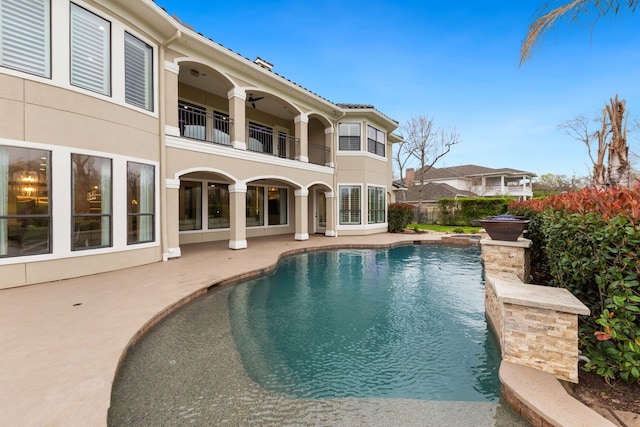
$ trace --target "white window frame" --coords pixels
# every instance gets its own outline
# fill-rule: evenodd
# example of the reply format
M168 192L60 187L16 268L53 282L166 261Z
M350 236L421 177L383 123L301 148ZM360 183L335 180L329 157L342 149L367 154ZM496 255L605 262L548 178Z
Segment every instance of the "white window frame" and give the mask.
M70 22L69 26L70 42L70 81L71 85L79 87L107 96L111 97L111 25L110 21L74 3L70 3ZM94 47L88 42L94 41Z
M0 0L0 66L28 73L45 78L51 78L51 0Z
M338 124L338 151L347 152L361 151L362 147L362 134L361 123L357 122L342 122ZM347 144L343 147L342 141L342 137L349 138ZM353 142L355 142L351 139L357 137L358 141L357 147Z
M133 35L129 31L124 31L124 56L125 102L138 107L152 112L154 107L153 90L154 85L153 78L153 47Z
M0 258L0 265L11 265L34 261L44 261L62 259L69 259L87 256L87 251L71 251L71 243L72 229L71 225L72 207L70 190L71 186L71 154L83 154L92 156L108 158L112 160L112 186L114 195L126 194L126 167L127 161L131 161L151 165L158 171L160 166L158 162L142 158L56 145L38 143L22 140L0 139L0 146L15 146L50 151L50 163L56 166L52 171L50 191L51 225L51 253L14 257ZM116 253L120 253L149 248L160 248L158 232L154 237L154 241L133 245L127 245L127 220L126 197L114 197L112 201L112 245L107 247L91 249L91 255ZM159 173L156 173L154 179L155 193L159 195L160 181ZM154 230L160 230L160 216L156 215L154 219ZM156 196L155 205L155 213L160 211L160 198Z
M387 196L386 188L382 186L369 185L367 188L367 212L368 224L381 224L386 222L387 212L386 214L387 202L386 198ZM376 218L376 216L382 212L382 218ZM373 201L371 193L373 189ZM378 199L382 194L382 200ZM373 221L371 218L373 210ZM377 204L382 204L381 208ZM373 208L371 207L373 202Z
M370 125L367 125L367 150L368 152L382 157L386 157L386 134L382 131Z
M339 224L343 226L358 226L362 225L362 212L363 190L361 184L342 184L338 186L338 193L339 197L338 204L338 214ZM349 209L348 217L347 221L343 221L343 213L344 209L342 209L343 201L343 189L350 189L348 197L349 197L349 204L350 208L354 208L352 191L357 189L359 193L358 195L357 208L357 221L353 219L356 211L355 209Z

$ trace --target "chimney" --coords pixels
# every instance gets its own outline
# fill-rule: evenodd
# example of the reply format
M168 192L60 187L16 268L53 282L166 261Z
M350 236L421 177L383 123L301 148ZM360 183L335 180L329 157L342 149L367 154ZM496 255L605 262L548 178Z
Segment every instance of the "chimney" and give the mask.
M415 179L415 172L413 168L409 168L406 170L405 177L405 181L404 183L406 187L410 187L414 185L413 184Z
M270 63L259 57L256 57L255 61L254 59L254 63L255 63L263 68L269 70L267 71L271 71L273 67L273 64Z

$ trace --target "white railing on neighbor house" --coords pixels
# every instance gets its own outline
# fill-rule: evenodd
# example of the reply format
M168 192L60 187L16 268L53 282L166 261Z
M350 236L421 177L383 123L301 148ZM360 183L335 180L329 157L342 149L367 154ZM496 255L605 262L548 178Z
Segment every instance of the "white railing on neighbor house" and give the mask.
M476 187L477 192L484 192L484 194L495 195L521 195L525 194L528 195L532 194L532 189L530 184L525 184L524 186L521 184L514 185L510 184L505 184L504 186L498 185L489 185L482 187L483 186Z

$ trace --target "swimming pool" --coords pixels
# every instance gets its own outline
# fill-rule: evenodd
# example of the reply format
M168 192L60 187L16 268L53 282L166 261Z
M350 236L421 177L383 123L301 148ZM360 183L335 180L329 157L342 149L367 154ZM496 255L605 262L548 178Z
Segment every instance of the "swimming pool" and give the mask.
M114 383L109 425L161 424L166 425L387 425L527 425L499 401L499 351L485 323L480 261L478 249L427 245L380 250L340 250L304 254L284 259L272 274L215 290L171 314L130 351Z

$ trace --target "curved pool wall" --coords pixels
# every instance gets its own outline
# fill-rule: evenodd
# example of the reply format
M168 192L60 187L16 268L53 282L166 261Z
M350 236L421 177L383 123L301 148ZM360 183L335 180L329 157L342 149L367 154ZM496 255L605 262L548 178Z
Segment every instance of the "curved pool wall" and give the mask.
M269 390L252 379L245 368L233 338L228 301L237 286L226 286L211 289L208 294L195 300L170 314L129 349L116 376L108 419L109 425L352 425L372 425L523 426L528 425L500 399L482 402L422 400L410 398L343 397L302 399Z

